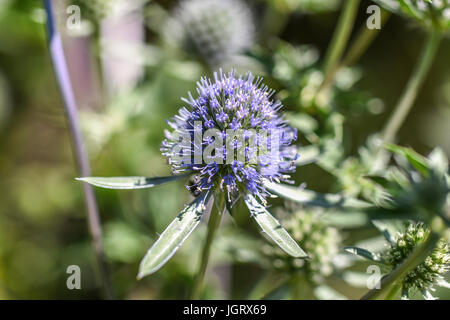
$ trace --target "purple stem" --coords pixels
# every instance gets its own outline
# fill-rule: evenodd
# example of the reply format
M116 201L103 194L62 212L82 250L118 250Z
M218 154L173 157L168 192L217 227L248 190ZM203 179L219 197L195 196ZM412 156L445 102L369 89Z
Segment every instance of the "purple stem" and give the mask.
M88 156L85 148L78 118L77 107L70 79L63 48L61 37L58 31L56 20L54 16L54 0L44 0L44 4L47 15L48 38L50 55L52 60L54 70L63 100L71 136L74 155L80 175L84 177L92 175L91 173ZM86 183L83 183L84 196L87 210L88 225L92 240L102 284L104 290L105 298L110 299L113 297L108 268L105 257L102 239L102 229L95 195L92 187Z

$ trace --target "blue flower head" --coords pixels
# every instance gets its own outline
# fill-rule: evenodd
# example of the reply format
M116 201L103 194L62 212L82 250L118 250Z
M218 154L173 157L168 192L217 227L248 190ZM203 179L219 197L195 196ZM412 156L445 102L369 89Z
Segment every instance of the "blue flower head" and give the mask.
M213 234L220 221L220 217L226 208L229 212L235 202L242 197L252 217L266 234L270 238L287 254L296 258L304 258L308 256L267 209L265 199L271 190L282 181L289 181L289 173L294 172L297 149L293 143L297 137L297 132L284 121L279 112L282 106L280 102L272 100L273 91L263 84L261 78L255 79L249 72L244 76L236 76L235 71L225 74L221 71L214 74L214 82L204 77L197 85L197 93L195 97L189 92L189 99L182 99L186 104L168 123L172 130L167 130L161 149L162 153L167 159L175 175L167 177L86 177L78 179L100 187L116 189L131 189L150 188L158 185L190 176L191 180L187 186L196 197L170 224L148 251L140 265L138 279L153 273L162 267L173 255L193 230L197 227L205 212L212 209L208 226L208 235ZM206 205L214 202L214 206Z
M203 77L197 84L197 93L195 97L189 92L189 99L182 99L188 105L181 108L178 114L168 122L173 131L166 131L166 138L162 144L161 150L175 173L192 173L193 181L188 188L197 192L213 188L219 188L227 193L228 202L232 202L242 194L251 193L263 201L269 193L263 186L263 181L288 181L290 173L295 171L295 161L297 157L296 146L292 144L297 138L297 132L287 124L280 114L281 102L272 100L273 91L263 84L261 78L256 78L250 73L237 77L234 71L225 74L221 71L214 74L214 81Z

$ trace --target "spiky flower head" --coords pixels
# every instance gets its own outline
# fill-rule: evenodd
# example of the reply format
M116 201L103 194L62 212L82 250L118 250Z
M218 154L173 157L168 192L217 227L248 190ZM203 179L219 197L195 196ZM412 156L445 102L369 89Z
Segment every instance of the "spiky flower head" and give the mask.
M427 298L433 298L429 291L434 291L433 287L435 284L442 285L447 285L443 278L449 269L450 258L449 245L444 239L440 239L435 248L427 258L419 265L405 276L402 283L402 298L408 298L418 291L422 293ZM382 256L384 259L393 269L403 262L421 242L423 242L430 232L423 223L410 223L404 232L399 234L395 242Z
M294 240L299 241L308 253L310 259L296 259L286 256L279 248L265 245L263 248L263 253L271 259L268 260L273 262L273 267L281 271L290 273L303 270L308 280L314 283L319 283L325 278L331 275L334 270L334 260L339 250L341 243L341 238L337 229L329 226L325 222L322 215L316 211L299 210L287 217L283 223L287 231L293 236Z
M164 37L167 42L181 48L205 61L210 65L214 66L230 60L235 55L242 53L252 45L254 37L254 27L252 15L250 10L245 3L239 0L183 0L174 11L172 17L168 19L166 27L164 29Z
M399 12L415 19L427 27L444 31L448 31L450 28L450 0L375 0L378 2L390 11Z
M263 184L265 179L276 182L288 181L290 173L295 171L295 161L297 157L297 150L293 143L297 137L297 132L286 124L279 111L283 104L272 99L273 91L263 84L261 78L256 78L250 73L237 77L234 71L227 74L220 72L214 74L214 81L203 77L197 84L197 93L195 97L189 92L189 99L182 99L188 105L181 108L177 116L168 122L173 131L166 131L166 138L162 144L161 150L171 166L174 173L187 173L193 175L192 184L187 187L196 192L216 187L226 192L228 201L233 202L242 194L251 193L263 201L268 194Z

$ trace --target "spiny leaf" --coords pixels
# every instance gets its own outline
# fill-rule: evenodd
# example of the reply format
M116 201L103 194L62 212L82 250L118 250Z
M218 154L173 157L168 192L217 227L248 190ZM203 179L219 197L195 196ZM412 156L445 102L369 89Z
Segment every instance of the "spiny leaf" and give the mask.
M344 248L347 252L357 255L372 261L375 262L381 263L382 262L379 256L376 254L362 248L354 247L349 246Z
M401 232L404 227L404 223L400 220L393 219L389 220L372 220L373 225L380 231L388 242L393 245L396 243L397 233Z
M394 153L404 156L413 167L424 176L428 176L430 168L426 158L409 148L407 148L391 144L386 145L386 147L389 150Z
M300 258L306 258L307 255L292 238L284 228L280 224L266 209L263 205L259 203L255 197L251 195L246 195L245 200L246 204L250 211L252 216L267 235L282 249L288 254L293 257Z
M281 184L273 183L265 179L264 184L268 190L286 199L306 205L329 208L333 208L337 207L342 208L370 208L372 205L364 201L353 198L346 197L336 194L322 194L314 192L313 191Z
M295 163L297 166L301 166L316 162L317 161L320 154L320 151L318 147L313 145L312 145L304 147L300 148L299 147L298 153L299 151L299 157L296 161Z
M138 275L138 280L157 271L173 256L178 249L191 233L198 225L205 210L205 203L209 197L205 191L183 210L169 225L164 231L159 238L148 251L141 262Z
M186 177L186 175L176 175L178 176L156 177L152 178L135 176L129 177L90 177L76 178L76 180L88 183L95 186L104 188L113 189L137 189L150 188L162 184L170 182Z

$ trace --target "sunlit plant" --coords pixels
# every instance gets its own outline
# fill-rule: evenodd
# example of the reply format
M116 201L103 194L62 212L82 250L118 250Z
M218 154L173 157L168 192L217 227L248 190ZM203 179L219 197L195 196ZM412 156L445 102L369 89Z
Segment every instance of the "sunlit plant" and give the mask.
M416 266L404 273L406 274L394 284L387 295L387 299L395 298L400 290L402 299L409 299L417 293L422 294L425 299L435 299L432 294L435 285L450 288L450 284L445 281L444 276L448 271L450 260L449 245L447 241L441 238L436 243L425 258ZM403 231L399 232L393 232L382 223L376 223L376 225L382 232L389 244L388 248L380 253L376 252L371 252L362 248L352 247L347 248L347 250L364 258L381 265L388 270L394 270L412 254L416 248L426 240L430 235L430 230L422 223L409 223Z
M280 112L281 103L272 99L273 91L263 84L261 78L256 79L249 73L244 76L238 76L233 72L226 74L220 72L215 74L214 80L203 78L197 85L197 95L182 100L188 105L180 109L179 114L167 122L173 131L166 131L166 138L162 144L161 151L168 161L175 175L170 177L147 178L143 177L126 177L110 178L86 177L78 179L100 187L116 189L129 189L148 188L160 184L184 178L190 179L186 186L196 198L192 203L188 205L166 229L149 250L140 265L139 278L154 273L166 263L190 234L198 225L205 212L212 208L208 226L208 233L193 297L198 297L209 255L212 240L222 215L226 210L231 213L232 207L239 199L243 198L252 216L264 232L289 255L298 258L305 258L306 254L272 215L266 209L266 198L272 194L266 187L266 183L276 185L282 181L289 182L289 173L294 172L297 149L293 144L297 136L296 131L287 125Z

